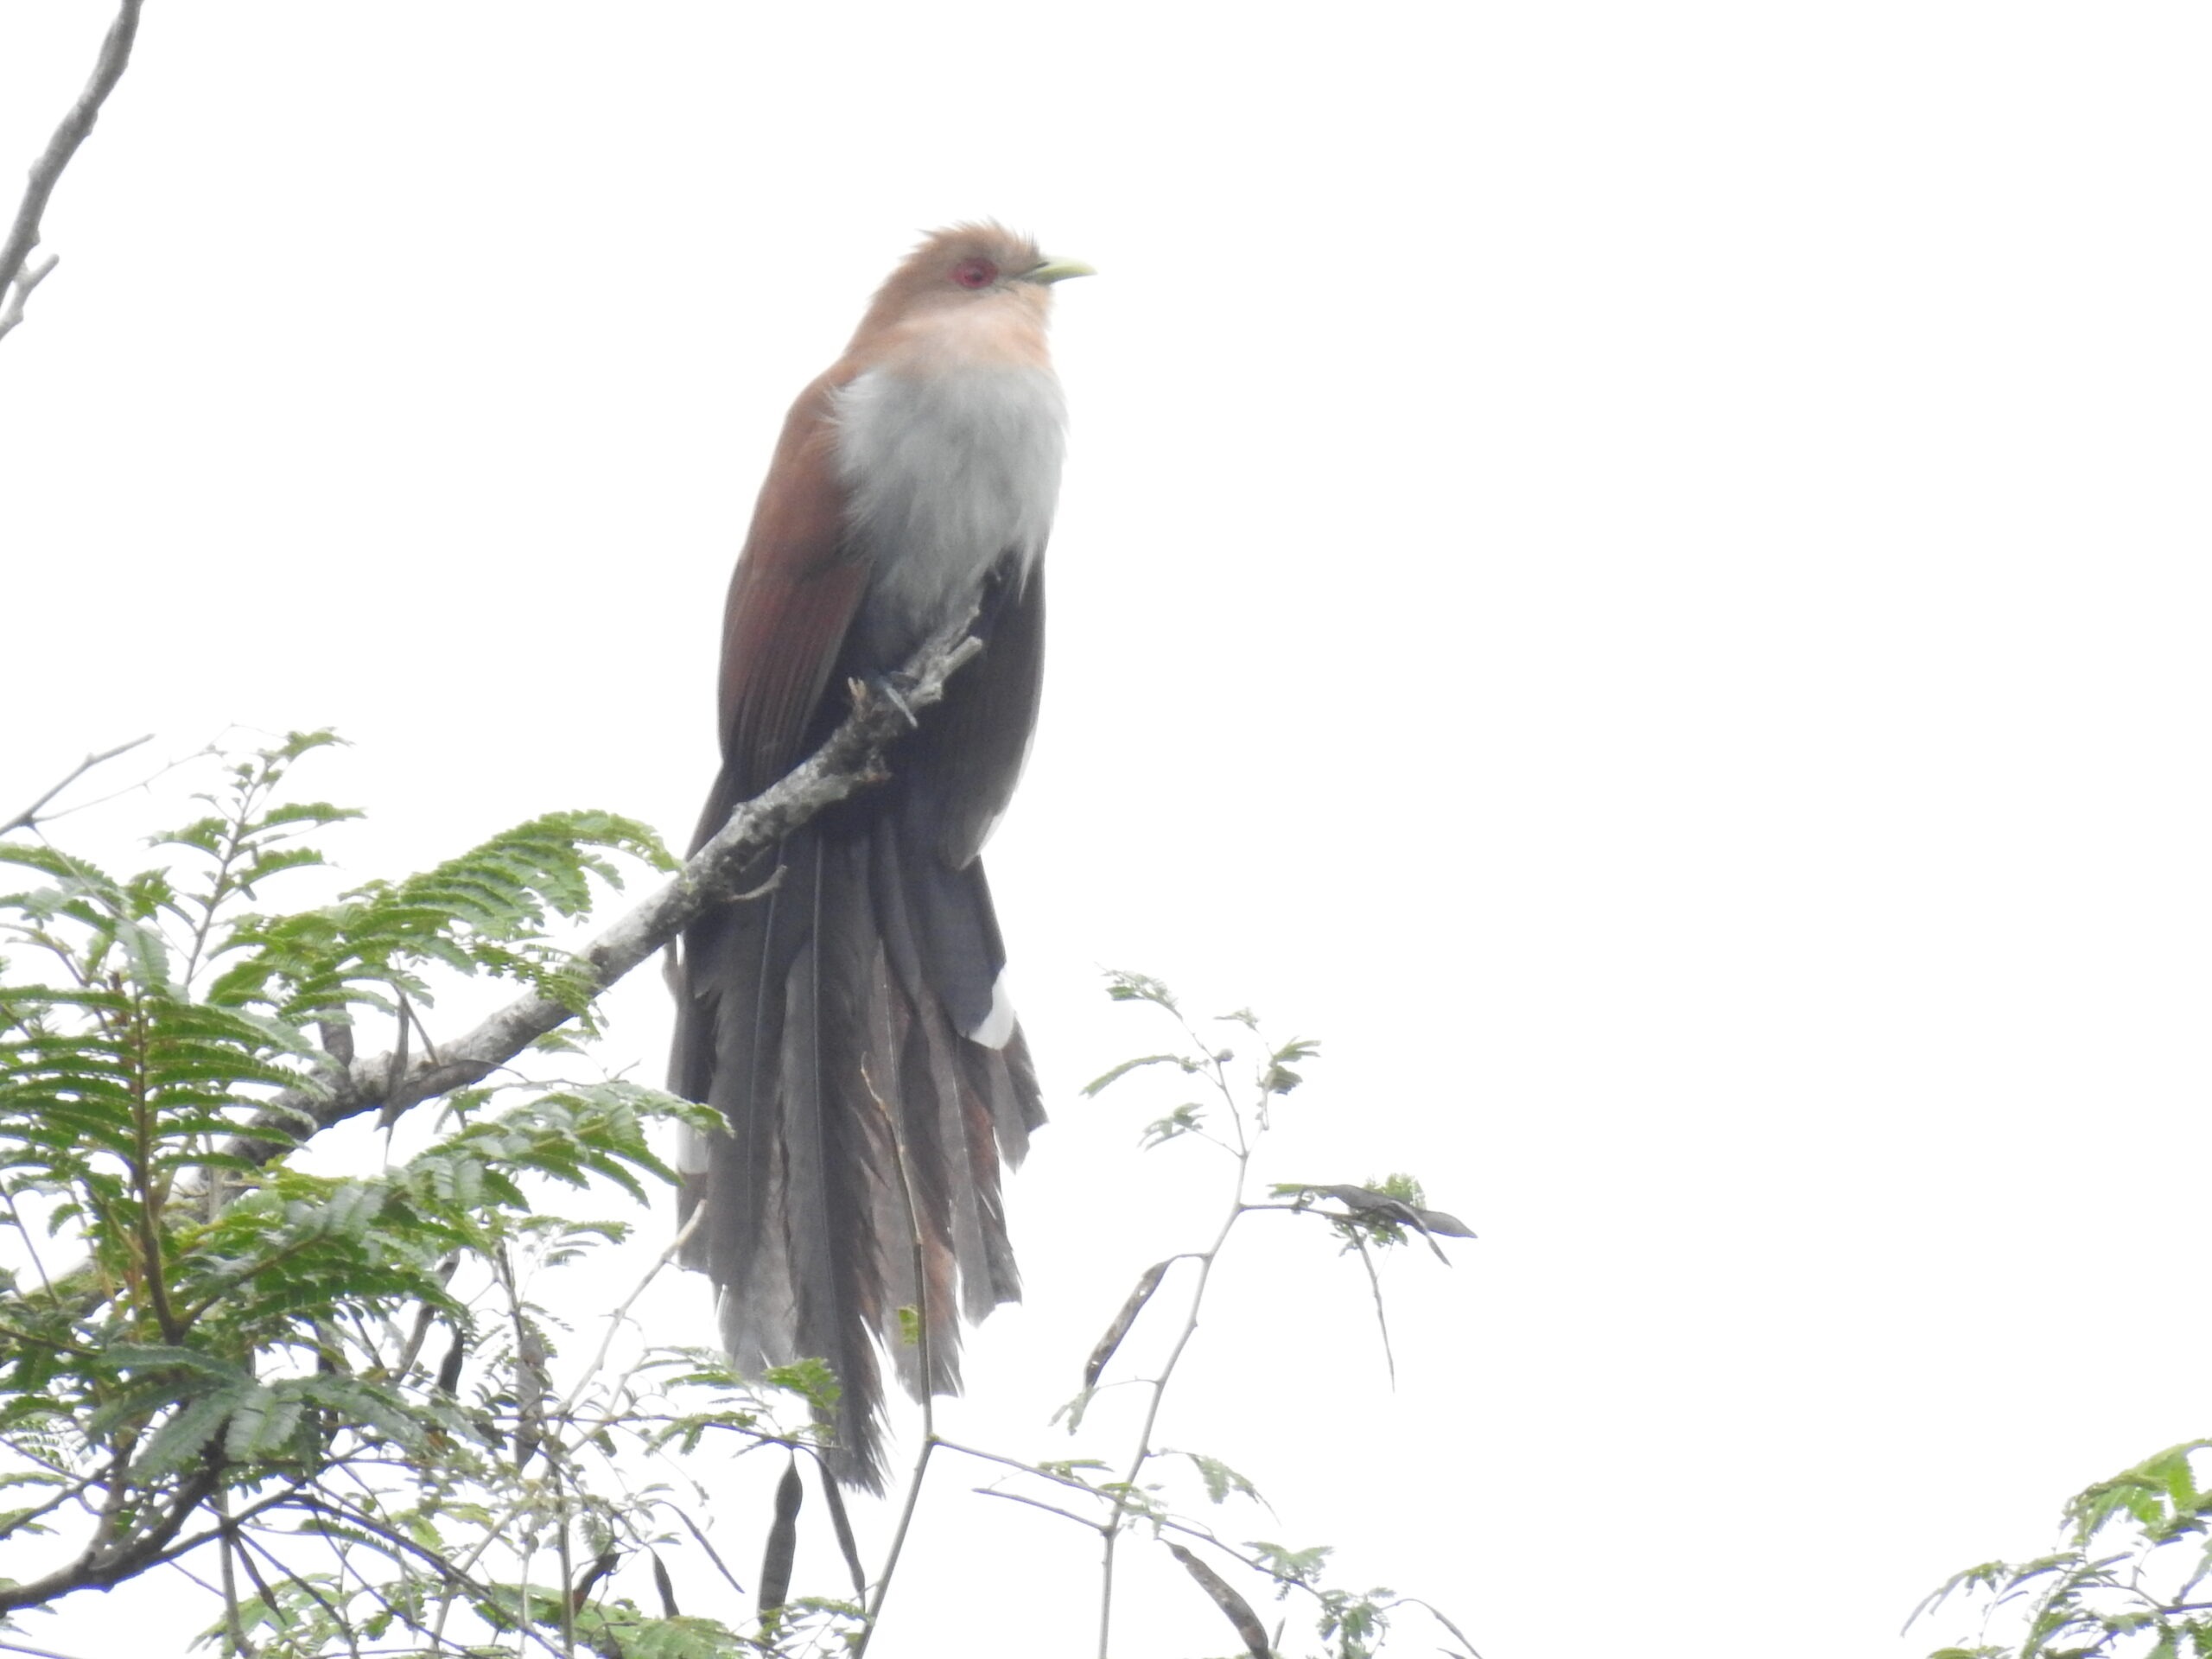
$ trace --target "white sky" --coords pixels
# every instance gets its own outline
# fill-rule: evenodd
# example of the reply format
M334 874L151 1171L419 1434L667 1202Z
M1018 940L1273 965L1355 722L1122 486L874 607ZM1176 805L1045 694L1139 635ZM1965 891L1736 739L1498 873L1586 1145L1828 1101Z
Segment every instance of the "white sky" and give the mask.
M1127 1157L1140 1108L1079 1103L1075 1085L1157 1034L1098 995L1096 967L1128 964L1327 1043L1272 1173L1329 1181L1409 1168L1482 1235L1449 1272L1408 1256L1389 1275L1401 1382L1387 1389L1357 1266L1288 1239L1243 1258L1163 1435L1244 1467L1281 1510L1232 1532L1341 1547L1347 1577L1433 1595L1492 1658L1922 1655L1955 1628L1894 1637L1917 1598L1957 1567L2043 1548L2066 1494L2170 1442L2206 1432L2202 1262L2212 795L2205 766L2211 14L2190 3L1691 3L817 6L155 1L131 71L47 217L61 265L0 349L0 641L14 712L0 760L0 809L29 798L84 752L153 728L177 752L227 724L339 726L354 742L311 785L374 813L343 849L360 873L395 873L548 808L605 805L684 835L711 772L710 684L721 594L776 423L919 229L995 214L1104 273L1061 289L1057 346L1077 425L1052 565L1052 667L1034 761L989 862L1055 1121L1014 1188L1031 1299L975 1344L965 1434L1052 1456L1040 1424L1138 1268L1204 1236L1179 1161ZM885 1655L1086 1652L1089 1543L945 1484L928 1554L895 1595ZM108 10L88 0L11 0L0 13L0 166L30 157L88 71ZM1232 1638L1169 1564L1127 1653L1222 1653ZM609 1059L658 1076L666 1012L654 978L619 993ZM67 1651L162 1651L118 1595L51 1627ZM676 1330L709 1329L693 1281L663 1304ZM748 1490L725 1523L749 1541L760 1510Z

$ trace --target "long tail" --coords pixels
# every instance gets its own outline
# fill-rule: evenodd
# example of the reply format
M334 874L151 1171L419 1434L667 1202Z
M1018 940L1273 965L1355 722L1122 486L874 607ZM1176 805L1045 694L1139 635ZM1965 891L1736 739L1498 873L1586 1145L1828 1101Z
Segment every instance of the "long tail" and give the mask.
M841 1386L831 1465L845 1482L881 1491L883 1388L877 1345L892 1354L906 1389L918 1397L925 1383L920 1348L901 1338L901 1308L925 1311L930 1389L957 1391L961 1310L974 1320L1020 1294L1001 1199L1001 1166L1018 1164L1044 1115L1033 1066L1018 1026L995 1046L962 1033L1000 1034L986 1019L1004 957L980 861L948 870L896 810L827 816L785 842L780 880L764 898L722 907L692 926L683 943L671 1088L720 1109L729 1130L686 1145L682 1214L707 1207L683 1257L715 1283L721 1335L734 1360L748 1371L814 1356L829 1362Z

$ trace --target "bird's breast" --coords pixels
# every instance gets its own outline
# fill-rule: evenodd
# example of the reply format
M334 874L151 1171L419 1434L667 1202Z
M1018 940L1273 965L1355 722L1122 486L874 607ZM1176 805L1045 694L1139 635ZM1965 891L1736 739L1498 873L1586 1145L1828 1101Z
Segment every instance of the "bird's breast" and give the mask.
M873 568L857 623L862 651L887 669L974 599L987 573L1008 554L1019 559L1025 576L1046 545L1056 503L1065 446L1065 408L1058 382L1048 369L994 365L915 374L872 368L844 385L837 398L837 468L846 497L846 531Z

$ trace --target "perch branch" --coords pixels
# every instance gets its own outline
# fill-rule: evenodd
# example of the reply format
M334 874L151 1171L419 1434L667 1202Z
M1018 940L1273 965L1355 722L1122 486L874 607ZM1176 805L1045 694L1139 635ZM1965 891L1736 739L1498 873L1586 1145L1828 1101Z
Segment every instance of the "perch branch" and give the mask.
M882 761L885 747L911 728L912 714L941 701L948 677L982 648L967 632L973 611L925 644L902 669L898 698L855 682L851 712L819 749L773 786L734 810L728 822L671 880L581 948L576 957L592 996L602 992L668 944L705 909L738 895L743 873L754 861L828 806L889 777ZM351 1063L321 1090L295 1090L276 1096L254 1118L252 1130L280 1132L296 1141L383 1106L395 1093L412 1105L480 1081L575 1016L577 1008L532 992L520 996L430 1056L398 1066L390 1052ZM264 1163L283 1149L284 1142L249 1135L233 1141L226 1150Z
M51 256L33 270L26 267L39 241L41 217L59 178L95 124L104 104L127 67L138 25L143 0L124 0L106 34L91 79L29 169L29 180L4 243L0 247L0 338L22 321L23 301L58 262Z

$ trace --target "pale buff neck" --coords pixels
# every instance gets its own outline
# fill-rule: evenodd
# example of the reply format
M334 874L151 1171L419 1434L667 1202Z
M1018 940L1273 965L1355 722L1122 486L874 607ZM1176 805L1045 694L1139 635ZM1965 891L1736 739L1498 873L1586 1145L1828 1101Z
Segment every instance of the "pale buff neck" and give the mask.
M1016 280L986 293L933 294L917 302L910 295L887 293L879 297L849 343L839 368L855 373L879 368L906 376L989 367L1050 371L1046 325L1052 294L1046 286Z

